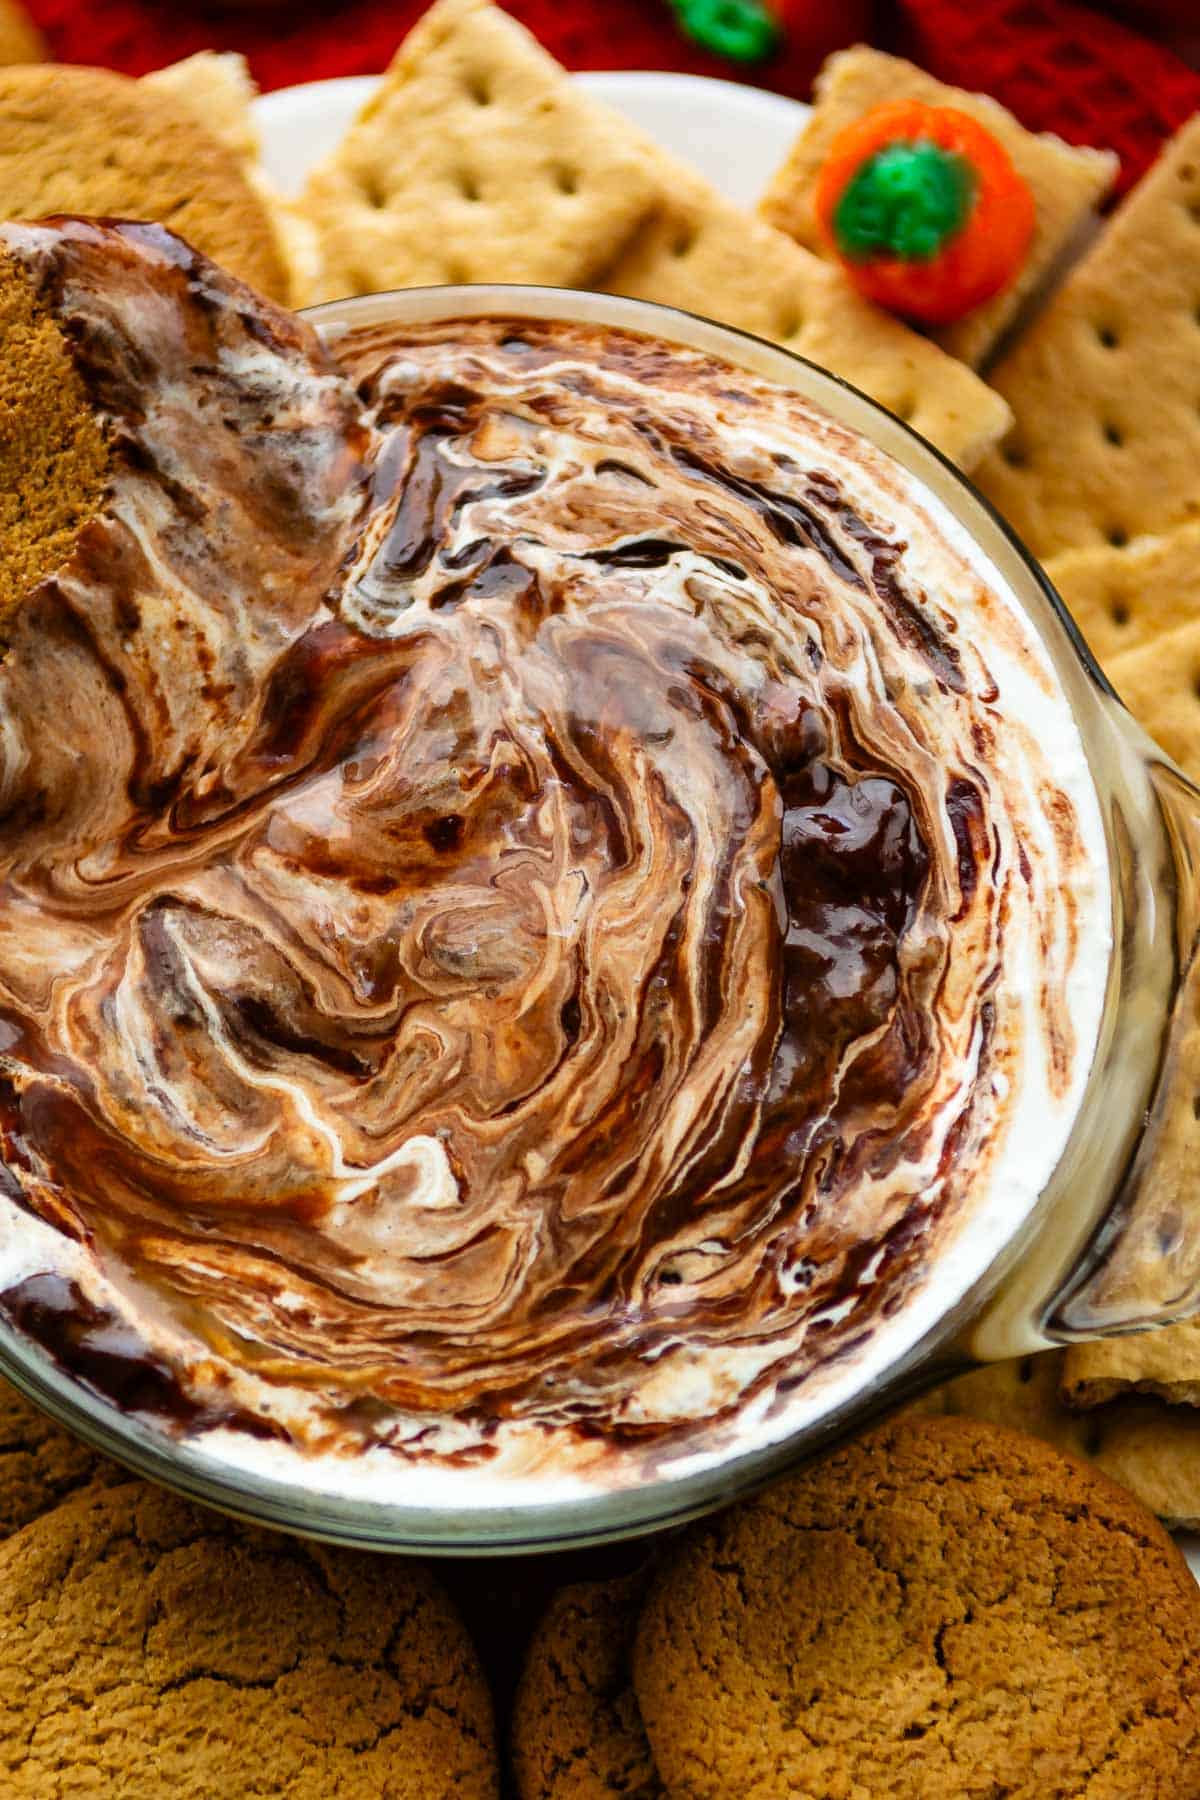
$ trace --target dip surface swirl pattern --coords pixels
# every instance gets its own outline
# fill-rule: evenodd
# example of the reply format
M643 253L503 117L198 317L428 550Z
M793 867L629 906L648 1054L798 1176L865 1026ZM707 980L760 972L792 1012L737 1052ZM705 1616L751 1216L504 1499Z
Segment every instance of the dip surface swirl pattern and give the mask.
M1072 998L1089 865L1075 805L999 667L1063 709L1044 657L890 462L796 396L710 358L615 330L510 318L356 329L324 348L309 327L259 301L159 229L61 222L0 232L60 317L114 446L110 496L66 567L28 601L0 666L0 1112L8 1241L39 1225L0 1309L99 1389L187 1430L223 1425L337 1457L379 1447L418 1462L648 1468L773 1407L864 1347L912 1299L969 1224L1005 1152L1015 1098L1032 1082L1048 1115L1070 1114L1087 1057Z

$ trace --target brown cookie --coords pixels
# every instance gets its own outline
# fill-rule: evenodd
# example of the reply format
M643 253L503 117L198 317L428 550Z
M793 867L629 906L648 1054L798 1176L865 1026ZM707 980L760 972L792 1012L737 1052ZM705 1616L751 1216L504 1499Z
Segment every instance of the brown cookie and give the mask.
M12 1800L85 1792L120 1794L123 1800L239 1800L286 1794L290 1799L491 1800L499 1790L490 1698L473 1648L447 1597L425 1568L408 1560L339 1551L235 1526L145 1483L77 1495L0 1546L0 1585L5 1615L0 1647L0 1737L4 1745L3 1792Z
M151 220L165 224L228 269L272 298L287 299L287 282L270 219L232 150L212 135L176 97L107 70L47 65L0 69L0 219L26 219L61 212Z
M1015 1361L991 1364L957 1378L917 1402L921 1411L966 1415L1033 1434L1078 1457L1086 1459L1133 1494L1172 1528L1200 1529L1200 1411L1195 1404L1169 1404L1151 1395L1131 1394L1128 1385L1089 1383L1090 1392L1079 1395L1080 1375L1097 1372L1075 1360L1092 1347L1080 1345L1064 1352L1052 1350ZM1166 1346L1194 1327L1178 1326L1109 1342L1134 1345L1161 1339ZM1179 1348L1162 1369L1178 1375L1187 1365ZM1090 1403L1092 1410L1078 1411L1067 1400ZM1115 1393L1127 1397L1096 1406L1098 1398L1108 1402Z
M30 1404L12 1385L0 1378L0 1538L6 1538L95 1480L110 1485L129 1480L125 1473L101 1457Z
M108 460L104 441L58 326L40 308L24 275L9 261L0 261L0 624L36 583L66 561L81 525L98 510L105 490Z
M563 1588L554 1597L532 1637L516 1698L512 1723L512 1756L519 1800L662 1800L666 1792L658 1778L632 1686L630 1660L640 1604L646 1589L645 1573L636 1572L615 1580L587 1582Z
M905 1417L888 1424L691 1534L657 1580L644 1609L635 1647L635 1686L654 1757L672 1800L851 1800L884 1793L892 1800L1004 1795L1009 1800L1195 1800L1200 1794L1200 1593L1172 1541L1132 1497L1095 1472L1032 1438L965 1419Z

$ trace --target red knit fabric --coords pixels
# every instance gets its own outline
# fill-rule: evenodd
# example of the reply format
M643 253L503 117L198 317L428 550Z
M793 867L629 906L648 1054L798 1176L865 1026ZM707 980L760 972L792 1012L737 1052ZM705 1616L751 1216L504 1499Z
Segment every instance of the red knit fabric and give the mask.
M1031 129L1056 131L1070 142L1111 147L1122 157L1121 191L1136 181L1158 154L1162 141L1200 108L1200 74L1168 50L1074 0L905 0L901 47L917 62L948 82L986 91L1002 101Z
M1122 185L1131 183L1153 159L1163 138L1200 106L1200 76L1172 53L1075 0L835 0L771 0L775 10L793 23L792 46L768 65L744 71L703 52L679 35L666 0L503 0L565 65L576 68L668 68L748 80L805 98L824 53L864 36L903 50L943 79L993 93L1032 128L1056 131L1071 141L1112 146L1122 157ZM207 46L242 50L264 89L322 77L378 71L428 0L343 0L343 4L207 5L201 0L25 0L59 60L106 65L136 75Z
M246 54L257 82L266 89L324 77L377 72L386 65L399 40L424 10L428 0L348 0L332 5L299 0L292 4L226 7L130 0L24 0L58 60L98 64L137 75L205 47L236 49ZM503 0L507 10L529 27L560 61L573 68L667 68L735 79L742 71L691 44L677 29L665 0ZM800 55L785 53L749 77L798 96L807 92L822 55L870 29L871 2L829 5L823 0L778 0L776 5L824 22L819 30L798 32Z

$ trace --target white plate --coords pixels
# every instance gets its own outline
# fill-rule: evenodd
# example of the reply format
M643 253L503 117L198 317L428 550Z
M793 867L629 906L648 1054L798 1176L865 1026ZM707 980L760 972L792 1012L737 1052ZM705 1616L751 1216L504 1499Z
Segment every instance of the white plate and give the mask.
M615 108L677 155L699 168L730 200L746 206L755 203L808 117L810 108L796 101L735 83L678 74L646 72L585 73L576 78L589 93ZM254 104L265 171L286 195L298 192L310 167L332 150L378 82L375 77L349 77L284 88L263 96Z
M677 155L699 168L716 187L737 204L754 205L809 115L809 108L801 103L743 85L686 75L645 72L588 73L576 77L587 91L618 110ZM349 77L284 88L262 97L254 104L266 172L286 195L297 194L310 167L333 148L378 83L375 77ZM1200 1582L1200 1536L1187 1535L1178 1540L1195 1575Z

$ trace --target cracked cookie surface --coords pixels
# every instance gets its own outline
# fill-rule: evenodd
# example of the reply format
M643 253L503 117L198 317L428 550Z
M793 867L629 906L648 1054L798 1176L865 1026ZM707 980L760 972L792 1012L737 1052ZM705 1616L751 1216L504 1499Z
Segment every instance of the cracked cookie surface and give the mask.
M0 1539L6 1538L94 1481L110 1485L129 1479L124 1471L97 1454L23 1398L16 1388L0 1378Z
M16 1800L104 1791L128 1800L248 1800L285 1794L292 1800L447 1800L494 1800L498 1784L490 1699L472 1644L446 1596L424 1568L406 1560L343 1552L237 1526L139 1482L75 1497L0 1547L4 1626L0 1648L0 1791Z
M646 1571L638 1570L617 1579L579 1583L558 1591L533 1634L515 1704L512 1729L514 1769L520 1800L664 1800L665 1791L657 1775L632 1686L631 1654L639 1607L646 1589Z
M892 1422L690 1535L660 1575L643 1611L634 1654L635 1688L655 1759L672 1800L819 1800L955 1800L1127 1800L1128 1795L1186 1800L1200 1795L1200 1593L1175 1547L1150 1514L1106 1479L1033 1439L963 1419L907 1419Z

